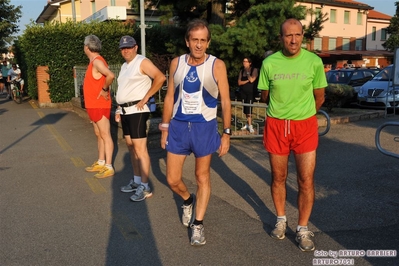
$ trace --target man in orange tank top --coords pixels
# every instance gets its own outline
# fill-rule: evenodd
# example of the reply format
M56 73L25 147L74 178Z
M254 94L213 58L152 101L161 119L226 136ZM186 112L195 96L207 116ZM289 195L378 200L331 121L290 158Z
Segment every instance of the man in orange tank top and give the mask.
M85 75L83 87L85 107L94 127L94 132L97 138L98 145L98 159L92 166L84 168L87 172L99 172L95 174L95 178L105 178L114 175L114 170L112 164L112 158L114 146L110 131L110 120L111 103L112 103L109 91L109 87L113 81L115 76L109 69L105 59L100 55L101 47L101 42L97 36L93 35L89 35L85 37L84 44L84 51L90 61Z

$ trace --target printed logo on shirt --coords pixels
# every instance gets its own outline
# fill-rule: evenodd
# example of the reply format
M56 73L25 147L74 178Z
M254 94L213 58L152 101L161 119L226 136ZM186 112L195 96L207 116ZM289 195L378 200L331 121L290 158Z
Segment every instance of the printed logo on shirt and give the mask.
M193 83L197 81L198 79L198 77L196 71L191 71L191 73L190 71L186 77L186 80L191 83Z
M292 74L284 73L277 74L279 73L275 74L274 75L273 80L303 80L307 79L307 78L306 74L298 73L290 73Z

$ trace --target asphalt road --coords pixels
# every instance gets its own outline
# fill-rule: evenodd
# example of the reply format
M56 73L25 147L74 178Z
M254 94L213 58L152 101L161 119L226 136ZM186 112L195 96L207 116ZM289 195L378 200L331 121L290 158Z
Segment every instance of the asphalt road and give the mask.
M95 179L92 174L84 171L84 167L90 165L97 159L96 143L90 122L68 109L37 108L36 103L27 101L20 105L5 99L3 94L0 102L0 265L168 265L335 265L399 265L399 159L386 156L377 151L374 141L376 128L386 121L398 121L398 116L332 125L329 133L321 138L317 156L316 183L316 200L309 227L315 234L316 251L307 253L299 250L294 240L297 214L296 204L297 188L294 164L291 157L287 187L287 213L289 228L286 239L278 241L268 236L275 223L274 209L270 194L270 169L268 157L259 139L232 140L229 154L221 158L214 156L212 162L212 194L205 220L206 246L192 247L189 243L190 232L180 224L182 201L171 192L165 181L165 151L157 147L150 147L153 197L138 203L129 201L130 193L120 193L119 188L130 180L132 171L127 150L117 131L113 132L115 143L114 164L116 171L115 177L100 180ZM388 127L381 136L382 146L397 152L399 144L393 138L399 135L399 127ZM184 180L194 193L196 187L193 175L194 157L188 156L184 169ZM387 257L374 257L377 251Z

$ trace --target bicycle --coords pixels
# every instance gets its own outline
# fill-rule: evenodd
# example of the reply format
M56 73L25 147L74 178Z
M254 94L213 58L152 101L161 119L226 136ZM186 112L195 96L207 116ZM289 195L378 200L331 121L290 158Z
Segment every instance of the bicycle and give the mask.
M23 99L23 91L21 90L21 86L19 81L15 80L13 80L10 82L10 86L11 84L13 85L12 90L12 95L15 102L19 104L22 103Z

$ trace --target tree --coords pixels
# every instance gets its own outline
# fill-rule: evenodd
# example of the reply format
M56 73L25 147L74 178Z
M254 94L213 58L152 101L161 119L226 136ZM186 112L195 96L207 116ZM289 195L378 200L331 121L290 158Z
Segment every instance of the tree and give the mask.
M165 14L161 19L164 21L167 21L173 17L178 19L182 26L184 26L186 22L194 18L205 18L207 9L207 4L209 0L181 0L177 1L173 0L165 0L161 1L157 0L150 0L145 2L147 3L149 9L154 8L158 9Z
M183 0L179 1L171 0L164 0L162 1L152 0L145 3L150 4L149 8L156 7L167 14L164 17L166 22L173 17L178 18L180 27L172 29L169 34L173 33L173 37L164 43L167 48L167 52L175 56L188 51L183 39L185 30L186 22L193 18L202 18L207 19L210 24L212 35L212 40L208 52L215 55L225 61L228 71L231 84L236 84L239 70L242 66L242 59L244 56L252 58L254 66L259 67L263 58L265 51L270 50L276 51L281 49L279 39L280 25L286 18L296 18L302 21L310 11L316 14L315 11L307 9L304 6L296 5L297 1L293 0L234 0L227 8L231 13L225 15L226 5L226 1L220 0ZM309 25L304 25L304 30L308 41L312 40L322 28L322 24L326 21L326 14L318 13Z
M392 52L399 46L399 2L395 2L396 9L396 13L395 14L391 19L390 21L390 25L387 29L387 33L389 34L389 38L386 42L382 44L385 49Z
M10 0L0 0L0 37L1 35L0 42L0 48L1 52L6 52L7 48L6 46L11 44L11 40L13 40L9 38L14 34L18 32L18 27L17 23L18 23L22 13L21 10L22 6L15 6L10 4Z
M224 60L228 69L230 83L232 87L236 86L239 71L242 66L242 57L251 57L254 67L260 67L263 55L267 50L277 51L281 48L279 40L280 25L286 18L296 18L300 20L304 19L306 14L306 8L302 6L295 6L295 0L281 0L279 1L268 1L262 4L252 5L245 13L240 13L241 17L235 18L235 24L230 27L223 27L219 25L211 25L212 35L212 39L209 52L216 55L220 58Z
M304 38L308 41L312 41L316 37L318 37L318 33L324 28L323 23L328 20L327 16L328 14L327 13L323 13L320 11L315 11L310 9L306 12L317 15L314 21L310 21L310 22L309 26L304 25Z

